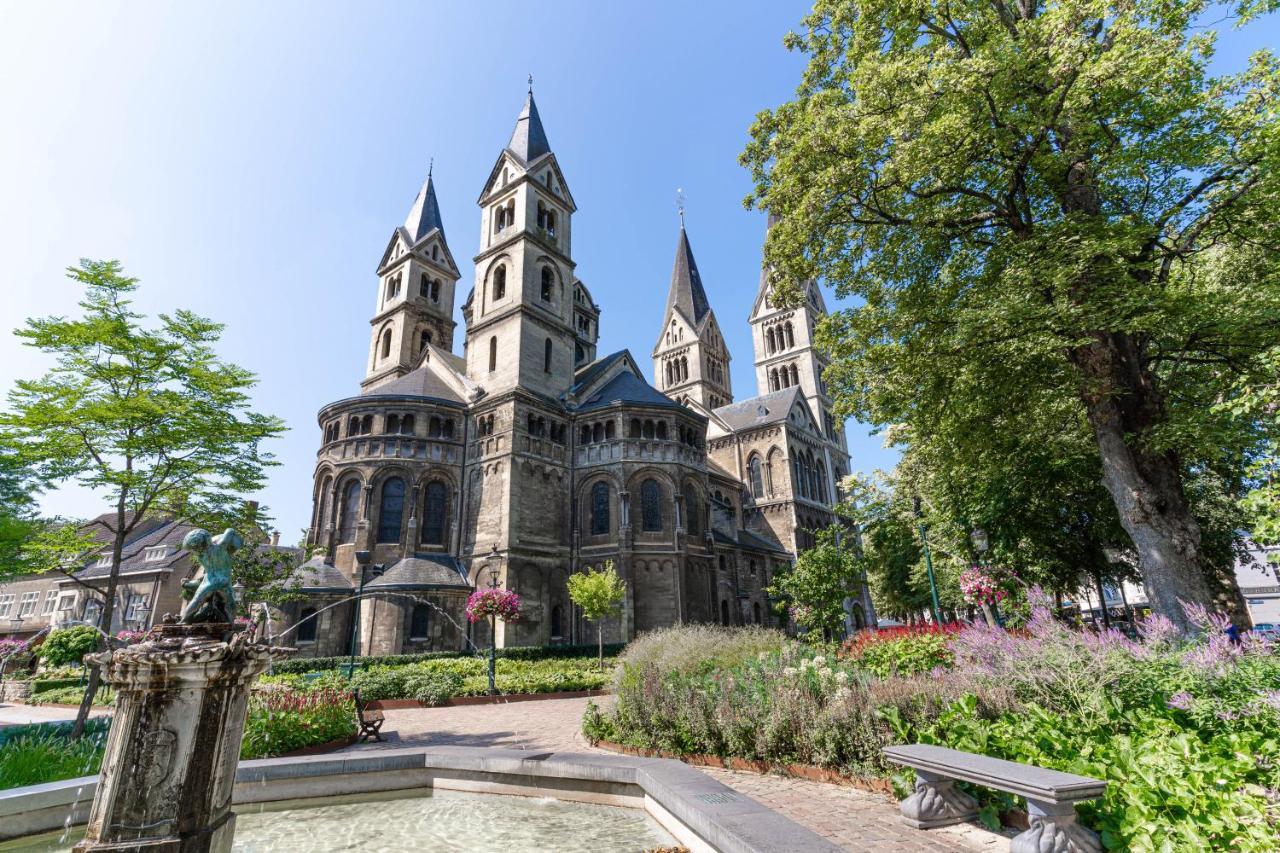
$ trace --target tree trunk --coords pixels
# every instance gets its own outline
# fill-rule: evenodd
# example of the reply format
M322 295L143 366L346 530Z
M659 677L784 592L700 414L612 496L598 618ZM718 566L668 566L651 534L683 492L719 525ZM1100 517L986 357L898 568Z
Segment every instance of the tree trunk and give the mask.
M1099 451L1104 485L1113 499L1121 522L1137 552L1145 589L1154 611L1171 619L1184 633L1195 631L1180 602L1194 603L1230 614L1238 626L1250 625L1234 576L1224 577L1206 564L1201 545L1201 530L1183 491L1181 462L1172 451L1158 452L1143 446L1152 429L1164 420L1164 408L1153 377L1141 363L1138 344L1126 333L1096 333L1092 341L1072 349L1071 359L1082 371L1084 382L1082 397Z
M109 635L113 616L113 608L122 558L123 544L125 537L125 522L124 499L123 494L117 508L116 525L113 542L112 568L109 575L104 605L99 618L99 629L104 633ZM93 699L100 684L100 673L97 667L91 667L86 687L69 738L75 740L82 736L92 705ZM102 649L103 633L97 635L97 649Z

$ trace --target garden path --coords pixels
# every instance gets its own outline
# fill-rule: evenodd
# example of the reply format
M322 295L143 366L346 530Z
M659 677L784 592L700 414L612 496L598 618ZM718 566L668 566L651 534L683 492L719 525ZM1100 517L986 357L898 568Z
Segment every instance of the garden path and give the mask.
M847 787L811 781L709 768L698 769L851 851L1006 851L1009 839L972 824L927 831L913 830L900 822L896 803L884 796ZM580 722L588 699L576 698L500 704L385 711L387 742L358 744L347 750L364 750L422 745L488 746L547 751L580 752L604 752L589 745L580 734Z
M40 706L0 703L0 728L11 726L48 722L74 721L76 714L76 708L53 706ZM96 708L91 711L91 716L102 716L110 713L110 708Z

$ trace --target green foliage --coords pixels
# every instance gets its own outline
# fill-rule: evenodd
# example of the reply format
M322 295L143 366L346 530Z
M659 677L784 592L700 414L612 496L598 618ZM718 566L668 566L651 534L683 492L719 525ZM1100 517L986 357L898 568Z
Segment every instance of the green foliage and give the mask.
M36 705L46 704L73 705L81 703L86 691L86 687L78 685L55 687L40 691L34 691L27 700L29 704ZM99 685L94 694L91 705L95 707L110 707L114 704L115 694L110 688L104 685Z
M73 741L60 734L35 733L9 738L0 744L0 790L98 774L101 763L105 738L105 729Z
M886 678L893 675L910 676L924 674L940 668L950 668L954 660L947 633L933 630L901 631L886 630L877 632L865 631L847 641L842 650L841 659L856 668L879 678Z
M355 710L351 695L344 690L324 689L301 693L287 690L256 690L250 700L241 749L241 760L276 756L310 746L332 742L356 734Z
M787 45L809 56L795 100L759 115L743 158L757 182L750 201L781 218L770 230L766 254L781 302L799 298L799 282L822 278L853 304L821 323L817 342L833 359L825 377L841 412L891 430L890 439L911 446L899 484L933 500L930 528L963 560L965 526L980 525L992 532L998 560L1039 571L1044 583L1088 566L1121 525L1135 543L1158 609L1187 629L1175 598L1240 606L1222 549L1197 551L1189 561L1161 545L1150 526L1184 530L1193 542L1207 522L1186 481L1191 472L1210 472L1234 498L1247 486L1249 461L1274 452L1275 419L1237 412L1223 403L1276 381L1266 354L1280 345L1280 274L1273 202L1280 190L1280 148L1275 145L1280 66L1269 52L1258 52L1241 73L1219 78L1209 73L1215 34L1202 26L1208 3L1190 0L1153 5L1071 0L1033 4L820 0ZM1211 517L1219 532L1232 534L1226 518ZM1151 520L1134 506L1157 507Z
M506 647L495 650L499 659L527 661L589 657L597 653L597 646L571 645ZM355 660L358 667L382 665L393 666L432 660L460 659L474 657L470 652L441 651L399 655L371 656L357 656ZM277 673L301 673L334 669L345 664L350 660L346 655L341 657L297 658L273 664L273 671ZM605 644L604 649L607 656L619 654L626 644Z
M571 601L580 608L586 620L597 622L599 667L603 671L604 664L603 637L604 619L620 613L626 594L625 584L617 574L611 561L607 561L600 571L592 569L571 575L568 580L568 591Z
M842 530L835 525L816 532L815 546L801 553L793 565L777 572L769 591L772 596L788 600L790 616L798 625L829 637L842 635L845 617L844 600L855 593L860 574L853 550L840 540Z
M51 631L36 651L38 655L46 665L55 667L70 664L80 664L83 656L94 651L97 646L99 634L93 627L81 625Z

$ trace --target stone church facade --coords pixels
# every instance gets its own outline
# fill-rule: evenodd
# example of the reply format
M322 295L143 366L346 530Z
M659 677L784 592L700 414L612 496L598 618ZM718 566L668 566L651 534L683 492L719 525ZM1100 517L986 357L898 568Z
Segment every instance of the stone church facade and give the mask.
M568 575L611 561L628 587L623 615L607 628L614 640L685 621L776 625L765 593L773 574L813 541L812 531L831 523L837 482L850 471L844 435L820 376L825 363L813 346L813 325L825 310L819 288L809 285L803 306L774 306L763 274L751 313L758 395L735 401L729 374L730 358L682 221L665 313L651 357L653 384L629 351L598 355L601 314L573 260L573 221L578 210L530 92L509 142L498 155L479 196L480 241L458 331L453 320L461 273L448 242L430 173L402 226L394 228L379 263L368 363L359 394L323 406L308 544L320 554L304 564L305 602L290 606L290 621L307 617L296 637L305 654L345 654L354 607L324 607L350 598L363 580L367 594L359 610L361 653L380 654L449 649L488 642L487 625L468 629L462 610L470 591L496 578L523 598L523 620L497 628L499 646L579 643L595 635L570 606ZM871 604L865 593L852 605L855 624Z

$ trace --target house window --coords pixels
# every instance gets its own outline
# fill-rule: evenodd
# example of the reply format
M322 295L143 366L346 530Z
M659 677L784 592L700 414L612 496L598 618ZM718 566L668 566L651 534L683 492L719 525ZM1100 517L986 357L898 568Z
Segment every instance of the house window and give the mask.
M429 623L430 607L422 602L414 605L410 621L409 640L424 640L429 638Z
M32 615L35 611L39 601L40 595L38 591L30 591L22 594L19 616L24 617Z
M144 562L150 562L163 560L168 554L168 546L155 546L146 548L144 552Z
M496 370L497 362L498 341L496 336L491 336L489 343L489 372L493 372Z
M54 612L56 608L59 594L57 590L50 590L46 593L43 610L43 615L47 615Z
M149 595L135 595L130 598L126 613L126 622L137 623L143 621L146 617L148 611Z
M550 373L552 368L552 360L553 344L551 339L547 338L544 343L544 372Z
M499 265L494 272L493 285L493 300L497 301L505 298L506 284L506 274L505 265Z
M317 609L313 607L303 608L300 614L300 621L297 631L296 642L301 644L308 643L315 643L317 636Z
M61 612L66 612L71 611L75 608L76 597L73 593L59 598L58 605L58 610Z
M343 544L354 542L360 506L361 488L360 481L352 480L344 488L340 512L340 520L338 534L338 542Z
M427 485L425 494L424 521L422 532L422 542L432 544L443 544L444 538L447 497L447 489L445 485L437 480Z
M661 513L661 489L656 480L648 479L641 484L642 531L647 532L658 532L663 529Z
M402 521L405 491L405 482L399 478L393 478L386 481L383 485L381 493L378 534L377 541L381 543L399 542Z
M554 273L551 267L544 265L541 269L541 290L540 296L543 302L551 302L554 283Z
M11 611L15 597L15 594L0 594L0 618L7 617Z
M606 482L596 482L591 491L591 510L590 529L592 535L604 535L609 532L610 524L610 498L609 487Z

